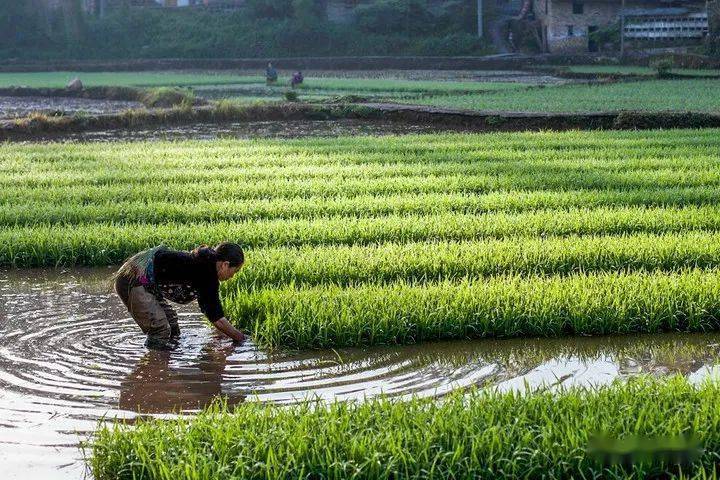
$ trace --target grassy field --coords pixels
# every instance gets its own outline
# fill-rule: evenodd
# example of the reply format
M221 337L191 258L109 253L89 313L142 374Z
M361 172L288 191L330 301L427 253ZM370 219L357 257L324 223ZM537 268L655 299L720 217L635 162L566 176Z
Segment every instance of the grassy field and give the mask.
M653 76L657 74L657 69L651 67L616 65L577 65L565 67L568 72L583 73L621 75L632 75ZM691 69L680 68L669 70L673 74L691 77L700 76L720 76L720 70L716 69Z
M272 92L289 88L291 77L279 77L277 85L266 87L264 75L237 75L217 72L197 73L143 71L139 72L62 72L0 73L0 87L21 86L40 88L62 88L75 77L80 78L86 86L190 86L241 85ZM342 93L350 92L421 93L435 94L442 93L487 91L523 87L523 84L504 82L447 81L393 79L387 78L348 78L314 77L310 75L298 89L307 91L318 90Z
M396 102L452 108L499 111L582 112L625 110L661 111L665 110L714 112L720 110L720 97L714 94L717 89L717 79L662 80L594 85L579 84L538 87L520 83L502 82L415 80L384 78L349 78L315 77L310 75L296 91L301 101L314 102L350 95L354 95L381 102ZM64 87L71 78L79 76L87 86L105 86L110 85L148 87L172 86L195 87L197 95L217 99L223 98L242 103L255 102L285 102L284 93L289 89L289 78L281 77L275 86L266 86L263 77L258 75L215 73L149 72L35 72L31 73L0 73L0 86ZM643 74L651 69L640 67L579 66L570 68L579 72L610 72L617 68L626 73ZM713 70L701 71L687 70L682 74L713 74Z
M643 378L594 390L571 389L558 394L549 392L527 395L516 393L476 392L468 395L452 394L441 401L421 400L402 402L378 399L359 404L334 403L323 409L310 404L291 407L274 407L251 403L237 406L232 413L217 407L194 417L168 421L142 420L132 426L118 425L101 429L91 447L90 465L97 480L121 478L185 479L208 478L346 478L369 479L495 478L499 475L509 478L648 478L682 474L683 478L715 478L716 453L720 447L720 386L710 383L696 388L679 377L664 381ZM662 441L672 456L663 462L657 453L644 461L639 460L641 452L657 452ZM666 463L683 451L695 464L678 467ZM636 462L623 469L622 462L633 457ZM613 439L615 444L599 443L599 438ZM649 451L639 438L655 446Z
M720 228L720 137L717 130L632 132L585 132L342 138L337 139L89 144L5 144L0 147L0 256L1 266L114 265L138 250L162 243L179 249L231 239L247 247L248 266L223 290L227 312L237 324L251 331L258 343L268 346L318 347L406 342L443 338L707 330L720 328L719 236Z
M205 85L241 84L264 82L264 76L243 76L219 73L187 73L167 71L163 72L144 71L140 72L72 72L58 71L56 72L0 73L0 87L23 86L37 88L64 88L69 81L76 77L80 78L85 86L182 86Z
M718 90L718 80L711 79L653 80L595 85L584 85L580 84L517 90L509 90L479 94L438 96L408 101L408 103L476 110L546 112L590 112L624 110L661 111L694 111L715 112L720 111L720 97L714 93Z

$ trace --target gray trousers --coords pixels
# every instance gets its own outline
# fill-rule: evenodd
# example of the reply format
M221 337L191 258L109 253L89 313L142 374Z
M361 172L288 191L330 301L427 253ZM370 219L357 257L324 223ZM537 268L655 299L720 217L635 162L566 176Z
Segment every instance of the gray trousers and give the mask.
M128 278L121 276L115 280L115 291L124 303L135 322L148 337L146 345L157 344L161 345L180 334L177 314L165 299L160 300L142 286L133 286Z

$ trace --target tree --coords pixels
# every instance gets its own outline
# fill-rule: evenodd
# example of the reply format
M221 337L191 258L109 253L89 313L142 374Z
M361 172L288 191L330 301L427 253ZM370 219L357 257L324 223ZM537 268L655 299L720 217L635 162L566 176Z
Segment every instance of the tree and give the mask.
M322 24L327 18L326 4L317 0L293 0L293 11L296 22L300 28L312 29L314 27Z
M355 12L356 23L359 29L368 33L385 34L398 34L412 35L427 34L435 25L435 18L428 8L427 1L419 0L376 0L376 1L356 7Z
M62 12L64 23L64 30L67 47L70 47L82 41L84 37L85 31L84 17L81 0L63 0L62 7Z
M293 9L292 0L247 0L246 7L248 10L251 17L258 19L268 19L266 18L282 19L291 17L293 13Z
M48 13L46 4L40 0L14 0L0 2L0 46L12 48L34 46L47 43L49 32Z

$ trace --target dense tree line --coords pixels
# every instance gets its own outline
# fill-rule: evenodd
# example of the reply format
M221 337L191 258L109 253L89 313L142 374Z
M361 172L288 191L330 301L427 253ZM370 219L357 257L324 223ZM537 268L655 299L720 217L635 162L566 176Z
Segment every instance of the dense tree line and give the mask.
M325 0L248 0L242 8L230 11L221 11L203 8L168 9L154 8L133 8L129 2L121 2L103 17L84 14L79 0L62 0L61 7L50 11L43 7L43 0L18 0L0 3L0 56L6 58L156 58L183 57L243 57L333 55L400 55L404 54L451 55L486 53L488 45L475 35L475 1L451 0L433 8L426 0L376 0L358 5L345 23L331 22L327 17Z

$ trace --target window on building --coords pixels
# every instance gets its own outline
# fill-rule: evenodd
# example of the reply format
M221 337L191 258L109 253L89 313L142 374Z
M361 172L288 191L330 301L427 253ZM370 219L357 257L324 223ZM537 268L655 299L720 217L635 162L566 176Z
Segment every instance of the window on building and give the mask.
M584 12L584 3L580 1L574 0L572 6L573 10L573 14L583 14Z
M574 34L574 26L572 25L567 25L567 36L573 36Z

